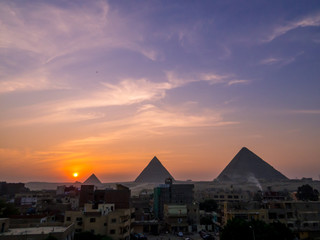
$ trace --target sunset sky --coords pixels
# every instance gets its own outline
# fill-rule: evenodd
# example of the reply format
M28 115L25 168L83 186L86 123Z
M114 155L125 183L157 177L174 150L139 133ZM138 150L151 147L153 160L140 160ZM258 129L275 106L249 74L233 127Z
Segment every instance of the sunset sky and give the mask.
M80 175L75 179L82 182L93 172L104 182L134 180L155 155L176 179L213 180L244 145L289 178L312 177L319 180L320 174L320 4L318 0L260 1L237 0L169 1L10 1L0 0L0 181L48 181L55 182L74 181L73 172Z

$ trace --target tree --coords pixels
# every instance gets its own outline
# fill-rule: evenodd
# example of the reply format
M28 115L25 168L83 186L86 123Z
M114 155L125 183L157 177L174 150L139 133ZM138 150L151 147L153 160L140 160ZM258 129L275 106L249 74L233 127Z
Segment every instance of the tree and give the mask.
M94 233L87 231L86 232L82 232L78 233L75 234L75 239L78 240L112 240L112 238L108 236L96 235Z
M49 236L44 239L45 240L59 240L57 238L50 234Z
M239 240L243 239L244 240L268 240L272 239L273 240L291 240L295 237L292 232L285 224L278 222L268 224L262 221L258 220L247 221L237 218L228 221L227 225L224 228L221 235L221 240L231 240L235 239Z
M208 199L210 200L205 200L205 201L200 203L199 206L200 210L204 210L205 212L209 212L216 211L218 207L218 206L217 202L213 199Z
M211 225L212 223L212 218L209 216L203 216L205 217L201 217L200 220L200 224L203 225Z
M4 202L6 201L0 200L0 217L1 217L5 218L11 216L9 215L14 215L19 214L19 213L18 209L13 205L15 204L9 203Z
M318 201L319 199L319 194L318 190L314 189L308 184L304 185L303 185L299 187L298 188L297 193L296 195L299 200L308 201Z

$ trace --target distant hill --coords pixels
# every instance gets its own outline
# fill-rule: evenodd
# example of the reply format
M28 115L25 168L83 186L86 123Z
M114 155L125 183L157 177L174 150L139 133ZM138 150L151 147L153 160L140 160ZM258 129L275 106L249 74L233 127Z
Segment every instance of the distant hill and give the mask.
M156 156L149 162L149 163L136 179L135 182L148 183L156 182L159 183L164 183L165 179L170 178L174 179L170 173L168 171L162 164L158 159Z
M101 181L97 178L95 174L93 174L82 184L87 185L91 185L89 184L93 185L97 184L101 184Z
M241 181L248 182L258 180L256 179L269 181L280 180L287 180L288 178L274 168L255 154L245 147L243 147L226 167L220 174L217 178L217 180L222 181Z

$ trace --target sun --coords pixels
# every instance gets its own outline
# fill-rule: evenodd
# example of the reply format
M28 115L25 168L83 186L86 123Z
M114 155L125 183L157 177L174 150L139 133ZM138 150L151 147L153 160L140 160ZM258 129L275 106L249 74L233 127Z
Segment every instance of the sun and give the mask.
M76 171L74 174L73 172L73 177L76 177L74 178L78 177L78 173Z

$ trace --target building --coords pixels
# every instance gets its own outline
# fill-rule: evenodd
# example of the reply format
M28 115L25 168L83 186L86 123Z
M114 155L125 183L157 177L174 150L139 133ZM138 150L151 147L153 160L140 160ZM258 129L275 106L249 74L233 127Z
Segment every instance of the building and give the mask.
M134 221L134 209L130 208L126 209L115 209L115 204L100 204L96 207L92 204L85 204L83 211L66 211L65 216L65 223L67 224L74 223L76 232L80 232L89 231L95 234L106 235L110 236L115 240L122 240L129 239L130 234L134 230L130 227Z
M130 207L130 200L131 192L129 188L124 186L118 183L116 189L109 189L105 190L105 203L111 203L115 204L115 208L118 209L126 209Z
M172 184L172 179L167 179L165 184L160 185L154 189L154 210L155 218L162 220L163 220L164 216L164 205L166 204L170 204L183 205L192 204L194 200L193 193L194 185L192 184Z
M7 196L8 200L9 199L15 195L15 194L24 192L28 192L29 190L30 189L26 188L24 183L14 183L0 182L0 196Z
M175 233L176 232L187 232L189 224L188 223L188 216L187 205L183 205L165 204L164 207L164 217L167 231Z
M7 218L1 218L0 221L1 230L0 233L0 239L3 240L19 240L23 239L42 240L48 237L48 236L52 236L59 240L73 240L74 238L74 225L72 224L64 226L63 225L32 227L14 228L10 228L9 223L9 219Z
M234 218L238 218L250 221L251 220L259 220L263 221L268 222L268 209L265 209L261 208L259 203L257 202L229 202L225 201L223 205L222 218L222 224L224 225L230 220Z
M9 227L9 218L0 218L0 233L7 232Z
M268 202L261 204L257 202L247 202L235 203L225 202L222 214L223 216L223 224L226 224L228 220L235 218L241 218L247 220L261 220L268 223L275 222L281 222L288 226L292 231L299 234L300 239L311 239L320 238L320 201L272 201Z
M83 207L85 203L92 203L94 202L94 198L95 186L93 185L81 185L80 195L79 202L79 207Z
M226 189L208 188L196 191L195 194L195 200L202 202L206 200L212 199L219 203L221 203L225 201L233 202L237 202L249 200L248 192L244 192L239 189L234 189L232 185L231 185L230 189Z

